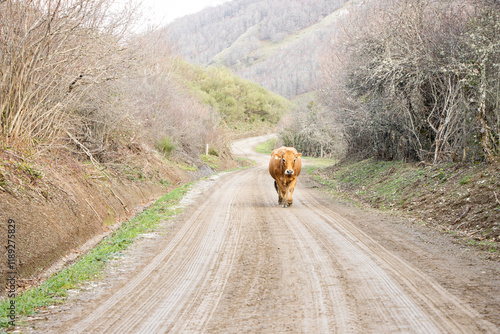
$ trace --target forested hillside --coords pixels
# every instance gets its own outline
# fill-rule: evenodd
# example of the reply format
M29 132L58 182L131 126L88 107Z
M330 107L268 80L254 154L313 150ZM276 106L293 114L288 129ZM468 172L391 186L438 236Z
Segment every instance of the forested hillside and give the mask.
M325 43L335 26L336 20L343 12L335 12L349 1L345 0L235 0L214 8L208 8L201 12L179 19L167 27L169 37L177 47L180 55L188 61L205 65L216 64L228 67L243 77L257 82L269 89L289 98L314 90L319 80L320 67L319 63Z
M310 105L308 100L300 106L297 116L282 136L288 143L314 155L343 152L360 157L374 156L381 159L437 162L448 161L494 161L498 158L500 145L499 87L500 34L498 1L487 0L409 1L380 0L374 1L328 1L316 0L302 1L236 0L175 21L167 29L180 54L193 62L226 66L245 78L250 78L271 90L290 98L312 91L319 93L321 105Z
M262 132L276 125L281 118L290 108L290 102L282 96L271 92L253 82L238 77L225 68L215 67L204 68L198 65L193 65L183 61L179 61L177 72L180 81L184 82L201 103L210 106L213 110L217 110L221 120L221 125L225 125L238 135L245 131L253 128Z

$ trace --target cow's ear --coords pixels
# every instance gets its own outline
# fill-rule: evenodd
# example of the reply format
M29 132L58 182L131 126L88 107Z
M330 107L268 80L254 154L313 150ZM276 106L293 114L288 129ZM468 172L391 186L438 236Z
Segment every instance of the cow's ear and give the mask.
M302 155L302 153L299 153L295 156L297 157L301 157Z
M272 155L275 160L277 160L281 159L279 155L275 153L275 154Z

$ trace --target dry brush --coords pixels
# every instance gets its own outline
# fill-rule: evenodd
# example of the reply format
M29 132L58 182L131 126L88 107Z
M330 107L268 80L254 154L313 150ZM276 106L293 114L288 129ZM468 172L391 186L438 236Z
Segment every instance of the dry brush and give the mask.
M322 100L335 113L338 120L342 123L349 153L386 159L418 160L436 163L444 161L495 161L500 153L499 109L500 83L499 69L500 59L499 6L485 1L472 2L417 0L394 1L388 0L375 3L351 16L346 25L345 34L338 36L324 64L326 82L321 92Z
M117 7L113 0L41 0L21 1L7 0L0 3L0 135L6 146L34 147L38 150L61 145L83 159L89 159L97 163L116 158L116 146L122 144L145 143L151 146L165 138L172 138L183 153L198 155L205 143L222 141L216 130L217 120L215 112L201 106L172 76L176 69L172 54L172 48L158 32L146 32L132 36L131 29L138 16L138 8L133 6Z

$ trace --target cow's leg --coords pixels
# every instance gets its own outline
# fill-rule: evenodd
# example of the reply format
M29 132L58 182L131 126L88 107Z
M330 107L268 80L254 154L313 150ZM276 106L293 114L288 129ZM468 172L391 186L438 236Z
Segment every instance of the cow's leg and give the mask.
M290 204L291 193L290 192L290 187L291 183L287 183L289 184L284 184L285 191L283 203L283 208L285 208L289 206Z
M281 190L280 188L279 199L279 204L284 204L285 200L286 192L286 190L282 188Z
M284 199L286 190L285 187L285 185L279 180L277 180L275 184L277 185L278 189L279 200L279 204L283 204Z
M291 206L293 203L293 194L295 186L297 182L297 178L296 178L292 180L292 181L287 188L287 193L288 191L287 198L287 206Z
M282 205L284 209L285 208L288 206L289 187L286 187L285 193Z
M275 188L278 194L278 198L279 196L278 200L279 204L282 204L283 200L282 194L281 193L278 187L278 185L275 179L274 184Z

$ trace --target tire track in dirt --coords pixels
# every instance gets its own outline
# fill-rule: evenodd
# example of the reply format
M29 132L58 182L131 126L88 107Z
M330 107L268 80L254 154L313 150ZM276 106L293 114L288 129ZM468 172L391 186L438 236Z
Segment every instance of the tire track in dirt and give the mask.
M352 327L348 312L343 311L347 307L338 283L338 275L329 263L317 259L326 259L327 255L318 248L313 249L309 243L314 244L314 240L304 239L304 235L298 232L293 224L287 224L288 216L283 214L288 212L273 204L275 192L263 168L251 172L254 185L242 200L253 223L247 227L243 244L248 246L241 249L236 268L240 268L230 278L226 294L233 298L227 298L218 310L220 315L213 321L209 331L219 332L282 332L286 331L312 333L321 333L330 332L337 322L342 329Z
M220 188L214 193L215 197L202 203L199 209L195 211L167 247L151 261L144 270L115 294L69 330L76 333L88 332L123 333L127 332L148 333L173 329L180 324L179 319L187 316L185 310L194 307L188 304L199 288L198 295L209 289L206 282L215 281L209 285L212 290L210 296L214 298L222 291L223 285L217 272L228 272L231 264L231 250L226 248L235 249L234 244L238 242L239 220L234 218L238 210L231 210L233 193L224 188ZM233 176L226 183L235 191L244 184L240 180L230 181L237 177ZM214 299L206 298L210 303Z
M400 308L404 312L413 311L420 309L430 316L428 321L422 321L422 314L415 313L412 317L418 316L408 325L408 329L419 327L426 332L432 333L436 332L453 333L469 332L473 333L486 332L496 333L498 329L492 324L482 319L479 313L468 306L446 290L433 280L390 252L348 221L319 201L309 193L304 196L310 201L308 205L315 208L315 211L326 224L316 234L318 238L323 238L333 244L338 243L329 231L336 230L343 236L344 241L348 241L359 249L360 254L364 254L372 259L365 258L364 263L373 262L371 273L377 272L384 275L385 286L394 290L390 294L398 297L405 307ZM348 256L352 257L355 252L347 251ZM369 278L365 276L362 281L369 282ZM392 315L400 316L402 312L397 312ZM344 242L342 250L348 249ZM375 291L380 289L369 289ZM385 302L384 307L388 306Z
M330 257L335 260L337 266L342 273L343 281L343 288L354 302L350 309L357 314L358 324L364 331L376 331L383 327L388 331L402 331L407 332L417 328L422 333L435 333L440 331L413 300L407 297L402 291L400 286L374 261L366 250L362 250L358 247L359 242L344 233L339 233L338 229L329 227L325 220L313 211L307 212L307 220L303 215L304 210L299 206L301 220L313 239L322 241L322 245L328 252Z
M313 306L311 309L315 311L314 318L317 322L316 328L316 332L328 332L334 329L337 332L356 332L356 325L352 318L352 314L345 293L341 288L342 284L342 276L327 250L319 244L317 239L309 232L298 218L295 211L300 210L300 201L297 201L294 207L287 211L278 210L274 210L273 220L280 224L284 224L291 233L298 252L302 258L303 265L306 267L304 271L309 273L310 288L309 289L313 298ZM276 200L273 195L272 197L265 200ZM306 216L309 214L305 212Z

